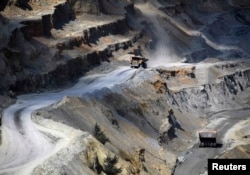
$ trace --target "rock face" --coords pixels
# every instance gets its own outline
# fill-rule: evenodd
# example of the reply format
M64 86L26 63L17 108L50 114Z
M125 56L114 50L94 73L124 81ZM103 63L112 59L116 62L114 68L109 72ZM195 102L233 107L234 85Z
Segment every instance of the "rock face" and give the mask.
M84 141L84 149L72 163L64 163L68 165L60 172L73 173L73 164L77 165L81 162L84 168L94 172L103 171L104 165L104 160L107 155L112 156L115 154L119 160L116 167L123 167L121 174L171 174L171 172L176 160L174 154L184 150L195 142L196 135L196 131L202 127L202 123L209 118L209 114L225 109L231 109L231 106L238 107L245 107L233 99L238 96L237 94L250 87L249 78L249 62L243 62L239 63L224 63L203 68L208 70L210 74L218 71L211 81L203 82L199 86L198 75L199 66L182 69L171 70L172 68L153 69L147 76L148 80L142 80L140 84L133 86L138 81L136 76L125 83L117 87L115 92L111 89L106 88L89 95L91 99L83 97L65 97L58 103L50 107L38 111L39 116L33 116L35 121L39 118L47 120L52 120L82 131L86 131L96 137L95 128L96 124L98 124L102 133L108 138L106 142L100 144L101 140ZM180 80L183 82L191 81L195 81L195 86L183 87L177 90L173 83ZM55 156L48 160L50 166L60 167L61 163L54 165L59 157ZM41 167L46 167L48 163L37 168L34 174L44 173L48 174L47 170ZM236 68L243 71L235 71ZM229 153L224 156L231 155ZM75 171L81 170L77 168Z
M248 8L250 7L250 2L247 0L238 1L236 0L230 0L229 3L231 5L236 6L234 7Z
M94 99L90 101L80 98L66 97L54 107L39 111L40 115L55 121L61 122L74 128L87 131L93 135L94 135L94 127L97 123L109 141L103 144L93 142L89 142L86 150L81 154L84 166L83 167L87 166L95 172L102 171L103 167L103 161L107 155L113 156L115 153L119 161L116 166L118 167L122 167L122 174L170 174L172 167L176 157L159 146L157 140L160 135L159 132L162 120L166 119L165 112L169 110L169 106L162 106L166 103L159 101L158 105L154 104L156 97L150 97L144 98L142 104L137 104L137 100L142 95L148 94L152 89L143 88L143 92L137 95L144 85L132 90L134 95L128 93L129 89L127 89L121 94L116 92L115 94L108 90L102 99ZM45 173L48 170L39 168L34 174ZM56 161L56 158L50 161L50 165L53 166ZM71 164L67 164L67 169L71 171ZM119 106L115 105L119 100ZM95 115L92 114L95 110ZM167 135L165 140L168 140ZM139 128L135 127L136 124Z
M8 2L8 0L4 0L0 2L0 11L4 10L4 9L6 6Z
M124 15L126 13L125 8L130 4L126 1L128 0L102 0L104 1L100 1L102 5L102 8L105 13L116 15Z
M52 1L54 8L49 7L47 1L2 1L2 7L9 6L2 11L4 16L0 16L2 31L0 38L1 57L0 66L1 83L0 90L2 93L11 90L18 93L35 91L36 88L44 89L62 85L61 82L73 81L82 75L92 67L99 64L112 56L112 52L116 52L120 49L129 50L142 34L133 37L130 41L113 43L100 51L94 52L93 44L99 45L98 40L109 35L126 35L129 31L131 26L136 27L140 21L133 21L141 15L138 11L134 10L134 3L125 0L113 1L104 1L72 0L67 2L63 1L58 2ZM241 11L229 14L230 9L227 3L223 1L209 1L165 1L173 5L163 8L166 14L176 13L169 19L175 27L174 19L184 21L191 27L196 28L201 24L208 25L209 27L201 29L200 37L195 37L191 39L182 34L178 34L179 30L170 30L170 40L174 42L169 44L170 49L175 51L181 57L185 57L187 62L198 62L209 57L220 57L221 59L245 57L248 53L249 49L249 43L244 38L249 37L248 26L249 20L247 10L243 9ZM159 38L155 36L156 31L149 22L145 22L145 35L149 35L150 47L156 44ZM104 13L124 15L126 11L126 16L106 23L98 24L106 17L102 17ZM19 4L24 4L28 5L33 9L24 11L22 20L16 17L20 11ZM85 23L84 19L86 14L91 14L100 17L91 21L96 21L96 25ZM218 11L226 13L217 14L221 16L213 20L209 20L209 15ZM230 22L235 22L238 27L226 27L221 19ZM234 37L239 37L241 41L240 47L235 41ZM190 7L201 9L195 13L190 11ZM75 51L75 47L80 48L85 47L80 51ZM225 46L221 41L225 40L229 46ZM8 21L9 14L14 20ZM33 17L30 19L25 17L25 14ZM171 47L176 45L177 41L180 47ZM164 24L170 29L174 27ZM56 80L54 75L60 74ZM45 11L41 14L35 11ZM74 64L75 70L70 69ZM248 7L246 2L244 7ZM206 20L211 22L206 24ZM163 20L169 17L167 15ZM151 53L155 50L149 50Z
M65 38L66 33L58 36L59 31L70 21L76 20L80 21L85 18L78 16L88 13L100 15L101 9L99 1L69 1L69 3L63 2L55 5L55 9L51 14L47 14L31 20L24 18L20 23L12 22L0 15L2 30L0 40L1 40L0 67L1 82L0 91L4 93L10 90L16 93L30 92L38 89L51 88L58 86L65 85L70 81L74 81L92 67L98 65L103 61L107 61L111 54L121 49L125 50L131 47L141 35L137 34L129 40L119 42L118 40L113 43L101 46L103 49L96 51L93 47L88 50L74 51L76 54L71 54L74 47L80 47L83 45L92 43L94 44L101 38L110 35L123 35L129 31L125 18L113 19L106 22L101 22L100 26L98 21L90 27L83 23L83 28L77 27L80 33L76 35L72 32L72 37ZM28 2L34 9L39 7L40 1ZM10 8L15 8L14 3L9 2ZM12 14L5 10L4 15ZM68 26L68 30L72 31L72 27ZM102 20L102 16L95 20ZM57 44L47 45L53 42ZM55 37L54 42L51 37ZM96 46L101 45L96 43Z
M49 129L61 132L66 137L56 138L46 132L57 150L52 153L33 170L31 174L35 175L46 174L109 174L107 168L125 175L166 175L171 174L176 162L176 154L184 151L193 146L197 138L196 131L204 126L210 115L219 111L240 107L249 107L249 104L235 100L240 94L250 88L250 65L249 60L236 60L241 58L248 59L250 54L249 11L249 1L198 0L190 1L185 0L139 1L115 0L62 0L58 1L32 0L5 0L0 2L0 95L0 112L13 102L13 98L18 94L45 91L73 84L80 77L87 74L95 74L99 77L120 66L129 66L129 58L128 53L135 54L139 47L142 54L151 58L149 69L139 69L123 83L111 88L104 88L80 97L65 96L60 102L34 112L32 118L36 123ZM186 64L179 63L173 66L168 63L183 59ZM85 86L99 79L90 77ZM133 70L125 69L118 76ZM95 127L99 126L97 133ZM62 148L58 149L57 144Z
M216 12L224 10L227 6L225 5L227 5L225 1L223 0L217 0L219 1L214 0L210 0L206 1L201 0L199 1L198 2L198 6L199 10L200 10L206 13L207 12Z
M70 0L69 3L72 7L72 8L74 11L76 15L80 15L84 13L99 15L100 15L102 8L101 10L101 5L99 1L97 0Z
M166 80L166 85L168 88L167 92L171 98L169 98L169 104L174 104L182 109L185 109L186 111L193 110L201 111L208 110L217 110L213 109L216 105L220 110L228 103L228 99L230 99L234 96L240 93L249 87L249 78L250 74L248 66L248 63L242 62L236 63L236 62L224 64L218 64L214 66L205 68L206 67L199 68L199 66L195 67L188 67L184 69L170 70L166 71L166 70L159 69L157 70L160 74L162 78ZM243 68L240 70L235 72L235 68L239 66ZM204 69L208 69L208 70L203 72ZM183 83L183 85L179 84Z
M176 92L173 96L174 98L172 103L175 103L177 106L181 106L182 109L191 110L208 110L213 107L217 106L218 109L221 109L223 105L227 104L229 99L248 88L250 85L248 80L250 75L250 71L248 68L248 70L237 72L233 74L229 75L226 75L220 83L212 84L208 84L202 85L199 87L188 89L183 90L180 92Z

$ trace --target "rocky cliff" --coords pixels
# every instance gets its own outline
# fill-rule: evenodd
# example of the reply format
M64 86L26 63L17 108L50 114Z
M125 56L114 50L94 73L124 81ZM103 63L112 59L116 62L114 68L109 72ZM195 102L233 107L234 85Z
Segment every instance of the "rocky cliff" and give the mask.
M239 108L249 107L248 102L239 101L235 100L238 94L250 88L249 79L250 73L249 62L236 63L225 63L206 67L205 69L211 74L217 73L212 80L199 84L199 67L182 69L174 68L168 68L155 69L147 75L147 80L143 79L143 71L139 71L137 77L132 78L128 82L116 87L115 93L113 88L105 88L97 92L89 98L66 97L56 104L51 107L40 110L33 116L33 119L41 124L45 124L42 118L55 121L82 131L86 131L100 139L96 134L96 125L100 126L101 130L107 138L102 144L101 147L96 145L96 141L90 142L84 144L86 148L77 156L76 160L70 159L66 159L58 165L54 165L57 160L61 158L61 153L47 161L42 165L37 168L34 174L42 172L49 175L49 171L46 168L48 163L54 168L53 172L57 171L66 172L72 174L85 168L94 171L98 171L94 165L93 161L98 160L101 167L105 166L103 162L106 156L101 154L111 155L115 154L119 159L118 167L123 167L122 174L170 174L174 167L177 157L174 155L185 150L196 142L196 132L206 123L213 113L223 110L228 110L234 108ZM179 81L191 83L184 83L188 86L177 89L174 83ZM85 165L74 170L75 164L82 164ZM236 67L243 71L232 72ZM60 168L63 164L67 165L64 169ZM135 86L132 86L138 82L139 77L140 83Z
M54 6L48 14L33 14L37 11L45 11L46 6L50 5L48 2L36 1L34 2L25 2L33 8L30 12L23 11L22 18L18 18L18 13L22 11L17 7L22 7L23 3L9 2L3 13L4 17L1 14L1 25L3 29L1 40L1 60L0 64L1 70L1 86L0 88L2 93L10 91L17 93L29 92L41 89L53 88L59 85L65 85L69 82L77 79L92 67L99 64L103 61L107 61L112 55L112 53L121 49L126 50L132 47L133 43L142 36L139 33L135 34L129 33L129 29L125 17L116 17L112 18L104 15L100 15L102 7L98 1L78 1L60 2ZM117 37L117 42L113 41L110 43L95 43L101 38L108 37L111 35L126 35L129 39L126 41ZM87 13L97 15L88 17L80 16ZM90 49L84 49L85 45L93 43L93 46L87 47ZM7 20L8 16L14 20ZM26 18L29 14L32 18ZM61 28L65 28L63 33ZM79 48L78 51L73 48ZM14 15L15 8L17 10ZM95 20L96 22L90 21Z
M197 146L197 131L205 127L211 122L214 115L224 111L235 111L249 108L250 68L249 58L250 52L250 34L249 1L201 0L163 0L159 1L123 0L61 0L57 1L39 0L2 0L0 4L0 118L5 115L3 123L7 124L12 113L2 113L3 109L14 103L18 94L35 93L32 97L49 104L43 94L49 90L61 89L50 94L56 103L32 112L32 118L38 131L53 148L44 158L30 162L30 156L24 166L6 168L6 164L1 164L4 160L0 159L0 173L21 173L29 171L32 175L45 174L112 174L111 169L115 174L134 175L166 175L174 173L174 169L181 159L178 155ZM30 118L26 116L21 118L29 106L22 107L13 114L13 123L22 139L26 137L24 130ZM129 69L130 55L138 53L149 59L147 69ZM248 127L246 122L233 138L226 135L223 139L238 139L241 144L248 144ZM230 157L240 150L239 157L247 152L245 147L237 145L234 149L222 156ZM57 93L72 85L73 89L61 99ZM21 96L15 106L24 105L28 98L20 101ZM75 96L75 91L83 89L82 94ZM0 133L5 130L9 127L0 127ZM75 82L80 82L81 86L73 86ZM0 146L0 156L5 157ZM118 75L113 75L114 70L119 71ZM100 80L110 75L105 82ZM115 84L120 77L125 79ZM226 146L231 142L224 141Z
M75 51L74 47L79 48L87 48L83 45L95 44L97 46L106 43L95 43L101 38L111 35L123 35L132 36L128 34L130 27L136 28L142 30L139 26L141 15L137 10L134 10L134 4L125 0L119 1L53 1L49 3L48 1L18 1L2 1L1 24L3 30L1 37L1 59L0 63L1 87L1 93L11 91L16 93L29 92L38 89L52 87L63 82L74 81L78 77L88 71L91 65L96 65L112 56L112 52L120 49L127 50L132 47L133 43L142 35L133 36L131 41L112 43L100 52L94 54L96 47L91 46L88 50ZM247 2L241 2L244 7L235 7L235 11L231 5L236 3L233 1L228 2L222 1L164 1L160 8L166 13L162 20L172 35L164 40L170 40L170 49L178 53L178 57L185 57L187 62L197 62L208 57L216 57L222 59L247 57L249 42L243 38L249 37L248 29L249 27L247 14L249 13ZM151 43L152 48L158 47L158 42L159 38L155 35L154 23L147 19L144 23L144 30ZM119 15L124 15L127 9L126 16L120 17L117 16L112 19L102 13L107 13ZM54 75L62 72L67 74L55 79ZM191 34L186 32L192 29L196 36L184 36ZM172 26L165 24L165 19L170 20ZM232 26L225 28L225 22L232 23ZM83 68L81 71L76 67L81 64ZM218 13L217 18L212 18L213 14ZM75 70L71 70L72 64L75 64ZM116 10L123 13L115 13L112 9ZM24 9L26 6L30 6L30 10ZM197 8L197 11L189 11L193 8ZM176 41L180 47L174 47ZM80 55L86 59L80 58L74 59ZM184 22L181 26L178 21ZM50 8L52 3L55 8ZM85 14L93 14L91 17ZM197 33L198 27L201 32ZM185 32L180 35L180 31ZM236 10L242 8L242 10Z

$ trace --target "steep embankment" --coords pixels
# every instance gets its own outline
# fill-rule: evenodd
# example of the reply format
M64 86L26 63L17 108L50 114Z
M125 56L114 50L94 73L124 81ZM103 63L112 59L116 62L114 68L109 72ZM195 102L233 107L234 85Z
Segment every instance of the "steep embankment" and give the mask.
M70 85L76 82L80 76L84 75L88 71L104 62L109 62L112 57L122 55L129 52L133 53L133 49L140 45L144 46L146 42L143 38L141 31L130 30L125 16L120 14L112 16L101 12L110 10L106 6L101 4L97 1L68 1L63 0L61 1L41 1L18 3L19 1L0 2L1 9L0 20L1 31L0 40L0 101L2 102L0 106L0 121L2 121L2 111L14 101L10 98L14 98L19 94L33 92L41 92ZM120 5L120 9L130 4L125 3ZM126 8L133 10L133 5Z
M109 141L104 143L105 149L116 154L121 160L120 165L126 169L123 173L129 170L131 174L136 174L135 171L147 174L169 174L174 166L176 157L174 155L186 150L191 147L196 142L197 136L196 131L206 125L210 118L211 114L216 113L222 110L236 110L244 107L249 108L249 103L242 103L241 99L235 98L241 93L249 88L249 61L245 61L238 63L219 63L215 65L208 64L192 65L187 65L180 69L176 67L162 68L147 70L137 70L126 82L111 88L105 88L94 92L86 97L66 97L59 103L51 107L39 111L36 116L33 116L34 120L43 123L41 118L45 117L46 121L53 120L83 131L87 131L98 138L95 134L95 126L97 123ZM143 159L136 163L135 159L129 156L135 148L143 150ZM214 154L215 156L228 147L229 142L224 142L224 148L206 152L208 156ZM96 155L91 158L85 155L85 157L81 157L85 162L92 161L96 159L102 162L103 158ZM41 167L37 168L35 172L46 172L45 168L48 163L44 163ZM179 81L185 83L186 87L176 89L175 83ZM91 148L95 152L104 151L98 147L92 144ZM64 171L71 172L72 162ZM92 170L97 171L94 166L84 163ZM201 70L207 71L207 75L201 75ZM223 133L220 133L218 140L222 139ZM60 159L60 154L52 160ZM53 166L53 162L49 158L50 166ZM68 160L61 164L67 164L67 161L71 162L73 160ZM55 165L57 170L60 166ZM206 163L204 156L203 163ZM202 82L200 76L203 76ZM202 164L199 170L203 168ZM110 77L111 81L115 80ZM234 69L238 69L237 73ZM105 166L101 162L101 166ZM133 170L129 169L133 166ZM219 124L216 120L215 123Z
M1 17L1 26L3 27L2 36L0 60L1 72L0 71L1 85L0 89L3 94L9 91L16 93L21 93L39 91L39 89L49 89L66 85L71 81L75 81L94 66L98 65L104 61L108 61L114 52L121 50L129 52L138 44L134 43L142 36L140 31L130 31L125 16L112 16L101 14L102 5L96 2L79 2L73 1L69 3L63 1L53 2L47 2L42 5L37 2L27 4L33 9L29 11L23 11L15 6L6 7L2 14L6 18ZM88 5L86 8L80 9L83 5ZM88 15L85 13L93 13Z
M220 131L219 140L225 142L225 147L212 150L208 148L205 155L200 156L201 161L191 154L185 155L192 157L176 170L176 174L188 171L198 173L203 167L207 158L216 156L228 148L227 144L231 144L228 129L235 124L231 120L239 120L235 114L242 108L249 108L249 102L244 103L241 93L249 89L249 61L227 61L236 58L247 58L249 51L249 22L247 9L239 12L233 9L243 4L232 1L179 1L167 2L150 1L145 4L140 1L134 6L125 0L115 1L61 0L63 1L42 1L19 3L13 5L13 0L0 16L2 30L0 50L1 92L13 96L17 93L40 91L67 85L76 80L82 75L89 74L69 89L54 92L19 96L16 104L6 109L3 115L3 126L0 128L3 134L3 142L0 148L0 173L7 174L108 174L109 169L124 174L171 174L176 162L176 155L193 147L197 140L196 131L204 127L209 123ZM149 69L129 70L129 56L125 53L134 53L138 51L151 57ZM169 64L185 57L184 62L200 64ZM216 119L223 113L223 127ZM238 131L247 137L248 128ZM199 156L202 151L194 148L195 155ZM202 168L192 168L197 165L198 160ZM5 6L5 1L1 1L0 9ZM177 160L185 160L185 156L180 156ZM117 65L127 66L118 69ZM226 28L225 23L233 25ZM249 113L244 113L243 119ZM113 14L112 16L102 12ZM95 66L99 67L91 71ZM244 147L237 147L236 150Z
M26 2L22 3L18 1L2 1L0 4L1 8L0 21L1 30L0 41L0 94L5 96L1 97L2 101L9 98L13 98L18 94L33 92L39 92L64 86L70 85L83 75L94 67L99 65L103 62L109 62L111 57L132 52L137 47L138 43L144 45L146 41L137 41L143 38L141 31L132 31L127 24L127 20L125 16L120 15L112 16L103 14L102 10L108 9L97 1L68 1L63 0L61 1L46 1ZM6 102L1 105L1 109L11 104ZM125 6L129 4L121 4Z

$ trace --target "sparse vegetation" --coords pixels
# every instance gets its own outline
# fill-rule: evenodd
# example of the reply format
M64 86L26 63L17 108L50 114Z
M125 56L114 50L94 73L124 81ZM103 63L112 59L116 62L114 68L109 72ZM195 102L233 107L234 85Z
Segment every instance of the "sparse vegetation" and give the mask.
M116 175L122 172L122 168L120 167L121 168L117 168L115 165L117 164L118 160L117 156L111 157L113 156L108 155L107 156L104 161L103 170L107 175Z
M94 133L95 138L103 144L106 144L104 143L109 142L109 140L101 129L99 125L97 124L95 124Z
M104 160L103 164L100 164L99 159L98 161L98 157L95 157L94 161L93 163L89 165L89 169L90 168L96 172L97 174L101 174L105 173L107 175L117 175L122 172L122 168L117 168L116 165L118 161L118 160L117 156L111 156L109 153Z
M101 174L102 170L102 166L101 166L97 157L96 157L94 161L94 165L93 163L92 166L89 167L97 173L97 174Z

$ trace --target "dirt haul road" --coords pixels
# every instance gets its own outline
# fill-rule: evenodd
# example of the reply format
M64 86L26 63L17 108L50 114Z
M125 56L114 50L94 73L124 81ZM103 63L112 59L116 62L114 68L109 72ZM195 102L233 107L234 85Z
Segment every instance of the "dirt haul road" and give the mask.
M198 144L191 149L187 152L180 156L178 159L182 161L178 163L174 173L174 175L187 175L187 173L191 175L199 175L206 174L207 168L207 162L209 158L214 158L230 148L231 148L232 140L228 140L230 139L226 136L230 131L231 129L236 127L238 130L242 127L241 126L237 127L237 125L240 125L241 121L247 120L249 121L250 120L249 115L250 117L250 108L246 109L240 109L232 110L217 112L215 114L211 115L211 122L208 126L208 127L217 129L218 133L217 146L216 148L212 148L208 147L200 148L199 149Z
M79 80L77 84L70 88L62 91L38 94L23 95L18 97L16 104L13 105L6 109L3 114L2 125L2 145L0 145L0 175L12 175L23 174L27 175L31 173L33 169L47 158L57 153L61 149L67 147L70 138L66 135L60 132L39 126L32 121L31 118L32 113L36 110L50 105L59 101L65 96L83 96L87 94L106 87L110 88L117 84L124 82L133 77L137 70L126 67L119 67L118 69L106 74L102 74L87 76ZM57 139L53 141L53 137ZM48 137L49 134L52 137Z

